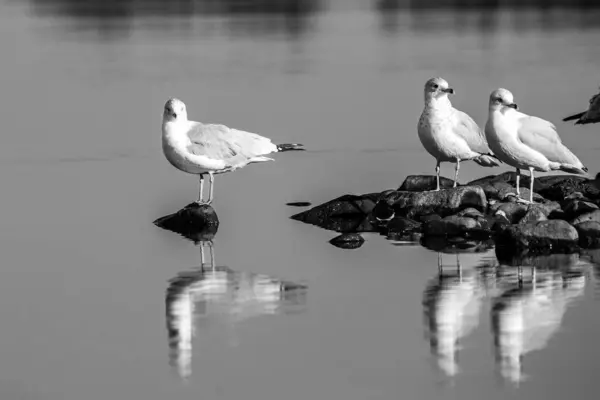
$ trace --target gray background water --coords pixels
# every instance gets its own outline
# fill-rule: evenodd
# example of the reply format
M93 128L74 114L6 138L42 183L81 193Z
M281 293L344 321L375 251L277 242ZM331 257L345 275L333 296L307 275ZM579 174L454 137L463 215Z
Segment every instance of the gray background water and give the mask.
M565 142L594 173L600 170L598 126L572 127L559 119L583 108L597 88L600 53L599 11L534 7L523 9L417 8L393 1L258 1L249 6L242 1L5 1L0 2L0 179L2 183L0 245L0 399L288 399L535 399L594 398L595 380L600 363L598 294L593 259L577 256L539 260L538 284L515 292L514 268L497 267L493 250L478 254L460 254L464 280L449 277L437 286L438 254L418 246L397 246L373 234L359 250L341 250L326 243L335 234L287 219L298 210L284 205L291 201L322 202L346 193L361 193L397 187L407 174L433 173L434 161L420 146L415 127L422 105L422 84L430 76L442 75L457 89L454 104L484 124L489 91L500 86L512 89L522 110L555 121ZM310 152L278 155L275 163L256 165L216 179L216 202L221 225L214 241L215 264L232 270L205 279L191 271L190 286L171 286L182 305L169 303L169 309L181 312L166 316L165 298L170 279L200 266L200 250L194 243L152 225L152 221L196 199L197 179L174 170L163 158L160 146L161 107L171 95L186 101L191 118L254 131L283 142L304 142ZM279 279L308 285L304 294L285 300L268 291ZM466 162L461 170L461 181L497 172ZM502 369L496 354L522 361L522 368ZM560 273L570 269L584 272L563 282ZM443 254L442 262L453 270L455 255ZM183 339L195 325L188 365L189 345ZM169 339L167 321L174 324L179 336ZM502 345L494 346L494 332L504 333ZM529 378L516 385L516 369ZM191 302L196 306L193 324L188 320ZM443 173L451 176L452 166L444 165Z

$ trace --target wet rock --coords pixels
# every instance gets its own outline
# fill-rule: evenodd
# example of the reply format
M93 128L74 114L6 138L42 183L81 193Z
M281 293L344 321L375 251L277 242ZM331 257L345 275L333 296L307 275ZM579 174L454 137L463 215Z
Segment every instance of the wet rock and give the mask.
M393 219L395 215L395 213L392 207L384 201L378 201L372 211L372 217L379 223L386 223Z
M599 209L597 205L588 201L582 200L583 197L579 199L570 199L564 202L563 211L564 209L564 217L567 219L572 220L580 216L580 215L589 213Z
M425 223L423 227L423 232L425 236L437 236L456 237L456 236L481 238L489 236L490 230L482 226L481 222L474 218L452 215L439 220L431 220Z
M460 187L449 189L444 189L439 191L421 192L398 191L390 193L380 201L384 201L393 208L397 215L403 215L417 220L419 216L433 214L437 214L443 217L455 214L460 211L467 208L472 208L483 211L487 208L487 201L482 189L477 186L460 186Z
M399 191L421 192L436 189L436 176L428 175L408 175L398 190ZM440 176L440 188L443 189L448 188L452 188L454 184L453 180Z
M456 215L456 216L463 217L467 217L476 219L485 218L484 214L480 211L474 208L466 208L466 209L459 211Z
M578 192L591 199L596 199L600 198L600 190L594 181L581 176L571 175L551 176L537 178L535 179L534 184L539 179L545 178L543 182L552 183L538 192L538 193L547 199L555 201L562 201L566 198L574 193Z
M421 233L422 224L418 222L404 217L398 216L393 219L388 223L387 228L387 235L388 239L395 240L402 240L413 239L415 233Z
M544 221L548 219L545 211L541 208L534 206L528 208L525 214L518 223L521 225L523 225L539 221Z
M355 195L345 195L295 215L291 216L292 219L311 224L330 230L341 232L375 231L376 229L366 217L372 212L381 195L378 193L372 193L359 196Z
M579 255L576 253L560 253L556 254L532 253L526 250L519 252L507 252L505 249L496 247L495 252L498 261L503 265L509 266L524 267L522 266L533 267L543 270L564 270L575 265L579 259Z
M357 233L345 233L334 238L329 241L332 245L339 248L348 249L355 249L361 247L365 241L361 235Z
M486 252L494 247L494 242L491 240L477 240L460 237L427 236L421 239L420 244L428 249L435 251L454 254L469 253L475 253Z
M548 220L520 225L511 225L496 234L496 244L508 251L514 251L524 249L536 250L541 249L550 249L554 251L567 250L576 248L579 237L576 229L567 222L562 220Z
M584 248L600 248L600 222L594 221L586 221L575 225L575 229L576 229L579 235L579 245Z
M580 215L572 220L570 224L575 225L582 223L582 222L591 221L600 222L600 210L597 210L583 214Z
M152 222L158 227L175 232L197 243L203 241L212 240L219 226L219 220L215 210L212 206L204 204L199 204L194 202L186 206L177 212L160 218Z
M511 203L502 203L499 205L494 213L495 216L503 216L508 220L510 224L515 224L519 222L526 214L529 206L521 203Z

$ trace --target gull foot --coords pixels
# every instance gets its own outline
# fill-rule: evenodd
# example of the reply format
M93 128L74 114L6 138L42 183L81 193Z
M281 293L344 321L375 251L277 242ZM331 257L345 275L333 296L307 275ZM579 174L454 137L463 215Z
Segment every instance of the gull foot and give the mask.
M209 202L202 200L197 200L195 203L199 205L210 205L210 202Z

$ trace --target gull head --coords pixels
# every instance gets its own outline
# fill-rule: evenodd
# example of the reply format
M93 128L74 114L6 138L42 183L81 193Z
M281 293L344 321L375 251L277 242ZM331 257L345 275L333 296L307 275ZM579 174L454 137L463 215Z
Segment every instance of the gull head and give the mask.
M424 89L425 101L427 102L436 99L447 98L448 94L454 94L454 89L449 87L449 85L447 81L440 77L430 78L425 84Z
M187 121L187 113L185 104L180 100L176 98L171 98L165 103L163 117L163 122Z
M518 106L514 101L513 94L507 89L500 88L493 91L490 95L489 102L489 106L490 110L501 110L507 107L518 111Z

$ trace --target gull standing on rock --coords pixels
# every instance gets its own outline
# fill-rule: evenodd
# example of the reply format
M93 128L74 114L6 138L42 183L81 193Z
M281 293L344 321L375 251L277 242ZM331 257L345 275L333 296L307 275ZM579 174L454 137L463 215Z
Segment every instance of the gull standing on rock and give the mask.
M418 135L424 147L436 160L436 191L440 190L439 176L440 176L440 162L456 162L454 188L457 184L458 176L461 161L472 160L483 166L489 167L498 166L499 162L489 149L484 134L474 120L467 114L454 108L448 98L448 94L455 94L453 90L443 78L430 78L426 83L424 89L425 105L418 123Z
M211 204L213 200L214 180L214 175L229 172L244 167L248 164L274 160L264 156L272 153L293 150L304 150L300 144L286 144L276 145L268 138L252 133L230 128L224 125L216 124L205 124L188 120L185 104L180 99L172 98L167 101L164 107L162 127L162 145L164 154L169 162L178 169L187 173L199 175L199 189L198 204ZM203 177L208 173L210 185L208 202L203 200Z
M584 124L595 123L600 122L600 92L592 97L589 101L589 105L587 110L583 112L564 118L563 121L569 121L577 119L574 125L580 124Z
M588 170L581 162L567 147L563 145L554 125L548 121L519 112L517 106L514 102L512 92L502 88L492 91L489 100L489 114L485 129L486 137L491 149L501 161L516 168L516 195L520 202L533 203L533 197L534 171L547 172L554 170L560 170L571 173L586 175ZM530 173L530 196L529 201L520 199L519 187L520 169L528 169Z

